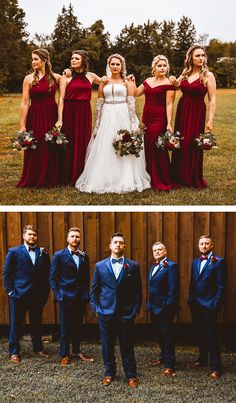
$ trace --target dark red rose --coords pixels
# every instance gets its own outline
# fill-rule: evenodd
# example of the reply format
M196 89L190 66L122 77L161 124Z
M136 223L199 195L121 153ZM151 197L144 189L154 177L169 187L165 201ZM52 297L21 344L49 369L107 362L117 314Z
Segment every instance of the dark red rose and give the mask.
M166 267L167 265L168 267L168 262L166 260L161 264Z
M58 132L54 132L53 135L54 136L56 137L60 134Z
M211 259L212 262L214 262L218 261L217 257L213 255L212 255L210 259Z
M128 270L129 268L129 266L126 262L123 267L124 267L125 270Z
M212 147L212 145L210 144L203 144L202 147L203 150L210 150Z
M23 144L23 146L26 146L31 145L31 142L29 141L24 141Z
M131 137L129 133L127 133L123 136L123 140L122 138L123 142L130 142L131 141Z

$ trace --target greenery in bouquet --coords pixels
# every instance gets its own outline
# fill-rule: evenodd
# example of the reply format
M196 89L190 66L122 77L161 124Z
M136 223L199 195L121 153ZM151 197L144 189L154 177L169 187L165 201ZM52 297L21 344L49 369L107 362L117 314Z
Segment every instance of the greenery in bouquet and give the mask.
M209 150L213 148L218 148L216 144L216 138L213 133L209 132L207 132L199 135L195 140L197 146L201 149L205 150Z
M36 149L37 140L33 136L33 131L29 131L28 133L25 129L25 131L18 131L16 132L12 141L13 143L13 149L20 151L23 150L32 149Z
M65 145L69 142L68 141L66 137L65 134L62 133L58 128L54 127L53 128L53 129L48 131L45 135L45 141L51 144L61 145Z
M143 145L145 130L145 126L141 123L138 128L135 130L129 131L126 129L122 129L118 131L116 136L114 137L113 142L112 144L115 150L116 154L118 154L122 157L123 156L130 155L135 155L136 158L140 157L140 154L143 149Z
M159 135L158 140L157 138L156 144L157 148L161 149L162 150L170 150L179 149L181 145L180 144L180 139L181 141L180 134L178 131L176 132L175 133L167 130L165 133Z

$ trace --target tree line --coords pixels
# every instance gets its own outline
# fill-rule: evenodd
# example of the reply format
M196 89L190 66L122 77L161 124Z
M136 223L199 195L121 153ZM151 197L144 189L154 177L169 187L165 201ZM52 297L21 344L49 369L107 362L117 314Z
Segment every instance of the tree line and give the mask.
M86 49L90 56L90 70L95 72L99 75L104 75L107 57L111 54L117 52L123 55L126 60L128 72L134 74L138 83L151 74L150 66L154 55L163 54L168 57L171 68L171 74L178 75L182 71L184 59L187 50L194 42L205 46L208 57L208 65L215 76L219 87L236 87L236 42L223 42L217 39L209 39L207 34L198 35L191 19L184 15L178 22L170 20L158 21L148 21L142 25L126 25L112 42L109 32L106 31L102 20L97 20L89 27L85 28L74 13L73 6L63 7L56 20L55 26L51 35L37 34L30 40L25 19L25 12L18 4L18 0L1 0L0 21L0 41L1 45L0 60L0 93L9 92L20 92L23 78L30 70L32 50L39 47L45 47L50 53L54 71L60 73L70 65L71 51L77 49Z

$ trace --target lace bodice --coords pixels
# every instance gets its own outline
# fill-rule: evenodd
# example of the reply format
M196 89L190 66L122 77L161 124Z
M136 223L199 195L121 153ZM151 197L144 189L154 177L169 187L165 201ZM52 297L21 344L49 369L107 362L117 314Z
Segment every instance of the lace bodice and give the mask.
M105 99L105 103L113 103L126 102L127 94L127 89L124 85L120 84L108 84L104 87L103 91Z

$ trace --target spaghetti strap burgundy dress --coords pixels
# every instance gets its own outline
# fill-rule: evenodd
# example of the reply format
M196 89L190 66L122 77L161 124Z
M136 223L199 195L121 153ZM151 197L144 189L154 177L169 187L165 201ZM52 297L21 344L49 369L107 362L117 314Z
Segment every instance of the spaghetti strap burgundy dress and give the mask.
M198 148L194 139L204 132L206 112L206 105L204 101L204 98L207 92L206 86L198 79L190 83L185 79L181 81L180 87L183 94L179 101L176 114L175 131L179 131L183 139L181 142L181 148L172 152L172 174L173 182L178 186L187 186L199 188L203 188L208 185L203 177L203 150Z
M69 142L66 147L65 152L65 184L74 186L77 179L81 174L84 168L87 147L91 136L92 122L91 104L90 104L92 92L92 86L89 80L85 77L83 73L77 73L71 80L67 86L64 100L63 119L63 124L62 131L66 136Z
M48 81L44 75L39 81L37 85L32 86L30 93L31 104L28 111L26 125L26 130L28 131L33 130L33 135L37 141L37 145L36 149L29 149L24 152L24 159L22 175L16 186L21 187L31 187L36 188L43 187L48 188L63 184L63 150L59 147L49 144L45 140L45 134L52 129L57 119L57 106L55 99L56 85L54 84L50 87Z
M151 177L151 184L154 189L167 191L172 189L171 170L169 155L167 150L161 150L156 147L155 143L157 140L159 135L165 132L167 124L166 109L166 93L170 90L175 90L174 86L169 84L159 85L152 88L145 80L143 83L144 87L145 101L142 120L147 129L144 137L146 162L147 166L147 171Z

